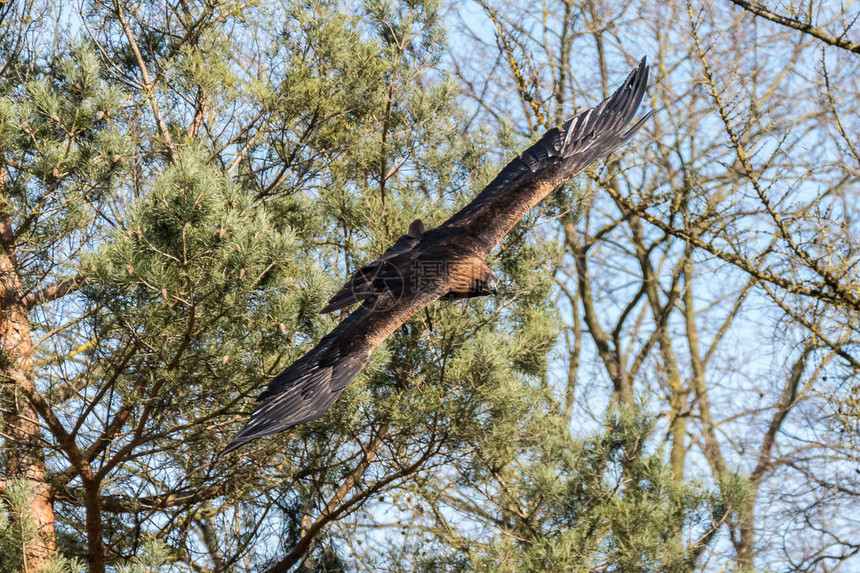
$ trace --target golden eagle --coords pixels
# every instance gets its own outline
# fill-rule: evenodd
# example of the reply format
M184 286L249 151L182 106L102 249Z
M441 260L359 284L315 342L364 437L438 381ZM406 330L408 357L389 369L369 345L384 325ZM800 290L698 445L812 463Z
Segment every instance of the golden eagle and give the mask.
M219 456L255 439L277 433L322 416L361 370L374 349L412 316L440 298L463 298L494 294L496 280L485 261L490 252L524 215L552 191L597 160L608 155L640 128L650 113L627 129L644 96L649 70L644 57L638 67L629 74L622 87L606 100L547 132L540 140L510 162L475 199L437 228L426 231L421 220L413 221L406 235L401 237L377 259L357 270L340 290L332 296L323 313L362 303L312 349L275 377L258 399L259 403L244 427Z

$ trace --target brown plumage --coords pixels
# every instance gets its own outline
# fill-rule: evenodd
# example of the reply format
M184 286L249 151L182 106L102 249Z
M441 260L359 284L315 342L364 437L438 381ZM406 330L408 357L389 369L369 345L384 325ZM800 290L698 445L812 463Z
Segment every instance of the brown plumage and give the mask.
M318 418L332 406L346 385L354 379L376 347L411 317L432 302L441 298L465 298L495 293L496 279L484 261L497 244L526 213L552 191L596 160L609 154L639 129L650 113L627 129L643 98L648 76L645 58L612 96L548 132L537 142L509 163L475 199L439 227L428 231L420 220L413 221L407 232L378 258L357 270L340 290L334 294L322 312L329 312L358 303L362 303L311 350L274 378L258 399L260 403L245 426L221 454L226 453L254 439L273 434Z
M471 256L466 265L449 274L448 279L449 291L440 298L443 300L450 300L497 294L497 288L498 280L483 260L476 256Z

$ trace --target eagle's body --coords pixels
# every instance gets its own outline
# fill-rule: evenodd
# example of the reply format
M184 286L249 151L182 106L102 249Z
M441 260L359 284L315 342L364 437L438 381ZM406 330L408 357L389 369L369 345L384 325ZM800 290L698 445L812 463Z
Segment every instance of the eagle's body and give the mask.
M643 97L648 75L644 57L638 68L629 75L623 86L608 99L548 132L536 143L508 164L476 198L439 227L427 231L420 220L414 221L407 232L374 261L356 271L321 312L328 312L360 302L359 306L313 348L271 381L247 424L222 453L226 453L256 438L273 434L317 418L330 408L346 385L354 379L376 347L417 312L440 298L465 298L495 293L495 278L485 262L487 256L522 217L552 191L596 160L607 155L630 137L643 123L648 116L627 129Z
M493 294L496 279L484 261L485 257L469 245L468 239L462 231L448 232L431 231L425 232L423 223L419 218L411 224L406 235L402 236L377 259L358 269L341 289L334 294L320 313L326 313L377 297L383 293L392 295L393 299L381 299L374 302L374 307L386 306L412 289L426 289L431 282L446 281L449 291L441 298L452 299ZM456 251L467 264L448 268Z

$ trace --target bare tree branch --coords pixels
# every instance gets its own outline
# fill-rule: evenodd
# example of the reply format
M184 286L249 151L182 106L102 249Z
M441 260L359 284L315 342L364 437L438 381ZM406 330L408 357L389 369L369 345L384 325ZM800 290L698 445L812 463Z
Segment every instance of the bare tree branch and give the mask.
M800 21L789 17L778 14L767 9L763 4L756 2L750 2L746 0L727 0L735 5L749 12L781 25L800 31L817 39L829 45L858 54L860 54L860 43L856 43L843 38L834 36L816 27L809 23Z

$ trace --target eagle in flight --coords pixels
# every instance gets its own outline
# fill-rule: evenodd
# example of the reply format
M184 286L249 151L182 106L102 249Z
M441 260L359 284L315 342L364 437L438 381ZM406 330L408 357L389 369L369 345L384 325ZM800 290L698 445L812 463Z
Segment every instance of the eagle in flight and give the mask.
M495 294L496 278L484 262L490 252L526 213L559 186L597 160L606 156L631 137L649 117L650 113L628 128L645 92L649 70L644 57L617 91L598 105L546 132L541 139L509 163L476 198L436 229L426 230L421 220L414 221L406 233L374 261L358 269L341 289L333 295L322 313L362 303L313 348L274 378L258 399L259 403L244 427L219 456L238 448L252 440L277 433L320 417L333 405L343 390L360 372L373 350L408 319L434 301L441 299L465 298Z

